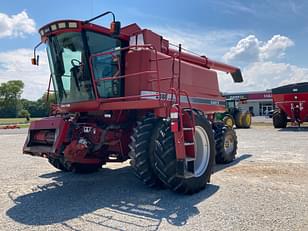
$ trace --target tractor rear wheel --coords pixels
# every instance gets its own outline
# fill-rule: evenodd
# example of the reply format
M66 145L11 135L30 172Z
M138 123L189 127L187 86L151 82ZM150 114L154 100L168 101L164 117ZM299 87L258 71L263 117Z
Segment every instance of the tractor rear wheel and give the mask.
M273 113L273 124L274 128L286 128L287 124L287 117L285 113L281 110L280 109L276 109Z
M224 124L227 126L231 128L233 128L235 124L234 117L233 119L232 115L228 114L226 114L223 119Z
M156 125L158 120L156 119L152 113L145 116L142 120L137 122L137 126L134 129L133 135L131 137L130 151L129 155L131 159L130 163L134 170L136 176L145 184L151 187L162 186L163 184L159 179L156 174L154 169L153 158L153 151L155 142L153 139L154 134L158 132Z
M196 156L194 164L194 176L187 178L178 177L176 173L176 166L177 164L174 137L170 127L170 121L165 121L167 120L160 121L158 135L155 139L156 143L154 151L155 165L158 176L165 185L172 190L179 193L192 194L197 192L205 188L210 179L213 164L215 156L215 143L212 128L207 119L203 116L196 114L195 117L195 144Z
M235 158L235 156L237 152L237 146L238 142L237 141L237 137L235 131L231 128L218 123L213 126L215 133L216 150L216 154L215 159L217 164L226 164L232 162Z
M250 128L252 120L251 117L251 113L247 111L243 113L242 118L242 128Z
M235 124L237 128L242 128L242 123L243 113L240 111L238 111L236 112L234 118L235 116Z

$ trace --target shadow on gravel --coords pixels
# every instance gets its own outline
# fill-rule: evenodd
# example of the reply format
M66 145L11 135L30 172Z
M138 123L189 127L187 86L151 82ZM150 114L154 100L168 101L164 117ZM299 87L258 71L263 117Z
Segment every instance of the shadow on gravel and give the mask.
M206 189L196 194L189 196L176 194L168 190L162 190L147 188L132 175L130 167L126 167L119 169L104 169L97 173L86 175L76 175L71 173L55 172L49 174L41 175L42 178L49 178L54 182L33 188L31 193L23 195L15 195L11 192L9 196L14 201L15 205L6 212L8 216L17 222L28 225L47 225L61 223L67 228L74 230L79 230L70 226L65 222L72 219L79 219L79 222L96 224L104 228L111 228L117 230L130 229L137 230L157 230L163 218L169 223L176 226L184 226L189 218L199 214L199 209L195 206L200 202L208 198L218 191L219 187L215 185L208 184Z
M284 132L308 132L308 127L306 126L304 127L292 127L282 128L277 131Z
M235 160L228 164L216 164L214 167L214 173L217 172L218 172L225 169L226 168L236 165L242 161L251 157L253 155L249 154L242 154L242 155L236 158Z

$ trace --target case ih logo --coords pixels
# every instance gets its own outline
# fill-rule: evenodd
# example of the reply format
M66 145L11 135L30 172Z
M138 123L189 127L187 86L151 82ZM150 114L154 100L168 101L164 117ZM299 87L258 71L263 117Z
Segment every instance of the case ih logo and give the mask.
M268 94L264 94L264 98L272 98L272 94L270 93L266 93Z

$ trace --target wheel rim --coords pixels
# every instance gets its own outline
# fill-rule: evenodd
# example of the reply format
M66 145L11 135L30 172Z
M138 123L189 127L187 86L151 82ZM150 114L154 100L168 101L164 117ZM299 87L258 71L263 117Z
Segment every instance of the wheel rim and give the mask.
M210 145L208 136L205 130L200 126L196 126L195 129L195 148L196 152L195 153L194 172L195 177L198 177L204 174L208 166L210 155Z
M229 117L225 120L225 124L230 127L233 127L233 122L231 118Z
M251 122L251 117L248 113L246 116L246 122L248 126Z
M224 149L227 154L231 153L232 151L233 153L234 147L234 139L232 135L228 135L225 137L224 144Z

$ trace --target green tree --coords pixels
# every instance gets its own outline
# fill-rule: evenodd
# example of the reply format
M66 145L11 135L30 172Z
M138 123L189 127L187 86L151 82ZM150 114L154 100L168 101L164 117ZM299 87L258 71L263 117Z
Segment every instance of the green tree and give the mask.
M19 117L26 118L27 121L31 120L30 119L30 112L29 114L28 110L22 109L19 113Z
M12 80L5 83L1 83L0 88L0 117L17 117L18 113L21 108L20 98L24 87L24 83L20 80Z
M28 110L31 115L31 117L44 117L48 116L49 112L50 106L52 103L55 103L55 96L54 94L50 94L47 102L47 95L46 92L43 96L36 101L30 101L26 99L22 99L21 102L23 109L24 109Z

